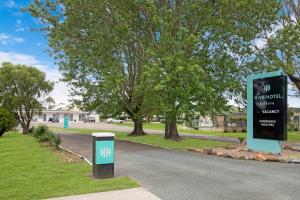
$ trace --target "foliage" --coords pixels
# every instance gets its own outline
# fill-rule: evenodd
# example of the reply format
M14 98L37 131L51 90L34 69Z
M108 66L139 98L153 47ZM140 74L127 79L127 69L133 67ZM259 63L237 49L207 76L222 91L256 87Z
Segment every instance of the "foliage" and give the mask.
M238 137L239 142L242 144L245 139L245 137Z
M59 135L55 134L51 131L49 130L48 126L44 125L41 125L34 129L34 130L32 135L37 138L38 142L47 142L51 145L57 147L60 145L61 140Z
M74 101L79 105L91 110L98 110L103 116L116 116L125 113L141 128L135 131L134 134L143 135L142 125L144 116L153 110L150 104L146 105L144 100L151 97L150 85L145 81L144 70L145 65L149 62L149 56L148 47L150 38L154 36L148 34L145 19L139 15L140 5L139 1L118 1L104 0L100 1L62 0L57 1L47 0L33 2L28 9L31 14L44 22L44 30L48 38L49 44L52 49L51 54L57 61L63 74L65 80L72 86L74 95ZM80 101L76 98L78 95L83 98Z
M33 125L29 130L29 134L32 135L33 135L35 128Z
M98 108L102 113L113 114L125 112L134 120L139 133L143 133L142 128L142 118L146 115L157 114L166 118L166 138L180 140L177 130L176 120L184 115L186 121L194 119L195 114L211 115L227 109L226 103L234 96L236 100L242 98L242 94L245 90L245 76L250 73L255 65L253 58L253 50L250 45L262 30L268 30L279 12L279 5L277 1L233 1L229 3L225 0L217 1L133 1L104 0L95 2L86 0L43 0L32 3L28 9L31 14L41 20L44 24L43 29L47 35L53 56L57 61L66 80L73 86L74 94L82 96L84 104L89 108L93 109Z
M44 103L47 105L47 109L49 109L49 110L54 108L55 104L55 100L51 97L50 96L46 98Z
M276 70L281 69L287 74L294 86L295 95L299 95L300 87L300 64L299 62L300 54L300 3L298 0L286 0L281 2L281 9L274 24L272 26L272 30L263 30L260 35L260 39L258 43L254 43L254 47L257 53L257 61L260 65L260 70L263 71Z
M6 107L16 116L18 121L23 129L23 134L28 134L29 132L30 123L33 117L34 113L38 113L42 110L41 99L48 95L53 88L53 83L46 81L46 74L33 67L29 67L24 65L15 65L6 62L1 64L0 71L0 103Z
M17 125L17 123L14 115L5 108L1 108L0 106L0 137L2 137L2 135L6 132L10 130Z
M2 200L32 200L47 199L57 197L81 194L100 192L114 190L133 188L138 186L138 184L128 177L118 177L111 179L96 180L91 178L90 174L92 169L87 163L83 162L70 163L64 161L69 158L62 152L54 151L50 148L42 147L33 138L16 133L11 132L3 136L0 141L0 161L1 165L0 170L0 183L1 187L0 198Z

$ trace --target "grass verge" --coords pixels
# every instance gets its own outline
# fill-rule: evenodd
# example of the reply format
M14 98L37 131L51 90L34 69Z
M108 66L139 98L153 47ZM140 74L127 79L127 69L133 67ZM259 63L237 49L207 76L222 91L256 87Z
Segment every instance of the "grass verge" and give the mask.
M222 131L216 131L204 130L200 130L184 129L182 125L179 124L178 126L178 130L181 134L182 133L199 134L216 136L223 137L230 137L235 138L242 137L246 137L246 133L240 132L231 132L225 133ZM160 130L164 130L164 124L160 123L144 123L144 128L147 129ZM300 142L300 132L290 131L288 133L288 141L291 142ZM117 125L124 126L133 127L133 123L125 123L121 124L117 124Z
M184 138L181 142L177 142L172 140L167 140L163 138L164 137L160 135L156 135L134 136L128 136L128 134L124 133L117 133L116 138L120 140L132 141L133 142L146 144L158 146L163 147L180 150L185 150L188 148L197 148L218 147L223 147L231 145L231 143L222 142L209 140L198 139L188 138Z
M0 170L0 199L21 199L25 200L28 199L32 200L71 195L114 190L132 188L139 185L128 177L122 177L110 179L98 180L91 178L91 166L90 166L84 162L74 163L65 163L52 148L42 147L33 137L11 132L0 138L0 161L1 165Z

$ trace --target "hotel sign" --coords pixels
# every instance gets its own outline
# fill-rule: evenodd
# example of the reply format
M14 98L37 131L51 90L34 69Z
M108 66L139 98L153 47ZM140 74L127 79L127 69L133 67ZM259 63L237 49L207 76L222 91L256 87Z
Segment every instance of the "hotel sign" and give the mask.
M263 139L278 140L287 140L287 77L283 75L278 76L256 79L253 80L253 138Z

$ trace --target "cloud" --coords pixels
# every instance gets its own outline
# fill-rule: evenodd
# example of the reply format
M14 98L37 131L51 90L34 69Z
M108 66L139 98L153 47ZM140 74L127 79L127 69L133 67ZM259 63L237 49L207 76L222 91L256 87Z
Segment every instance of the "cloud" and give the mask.
M5 2L5 6L9 8L13 8L17 6L18 5L14 2L16 1L10 0L6 0Z
M23 38L17 37L12 36L5 33L0 33L0 44L4 45L8 44L19 43L23 43L25 40Z
M14 30L17 32L21 32L25 31L25 28L21 27L17 28Z
M56 103L63 103L68 104L69 87L68 87L66 83L59 81L61 77L61 75L57 68L50 68L44 63L39 60L35 57L30 55L17 53L15 52L6 52L0 51L0 63L5 62L10 62L14 64L22 64L26 65L33 66L42 71L45 72L48 81L49 80L55 82L55 86L53 91L51 92L50 96L53 97Z
M17 32L21 32L25 31L25 28L24 28L21 20L17 20L16 27L15 31Z

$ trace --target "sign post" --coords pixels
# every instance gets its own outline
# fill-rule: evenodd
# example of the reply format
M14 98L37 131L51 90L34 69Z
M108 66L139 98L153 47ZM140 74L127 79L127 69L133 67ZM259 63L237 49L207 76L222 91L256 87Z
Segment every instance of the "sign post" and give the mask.
M110 178L114 176L114 140L115 134L113 133L92 133L93 139L93 177L97 179L104 178Z
M253 150L269 152L278 154L281 153L281 149L282 141L287 139L287 77L281 71L252 75L248 77L247 82L247 149Z
M69 119L66 115L64 118L64 129L67 129L68 128L69 120Z

